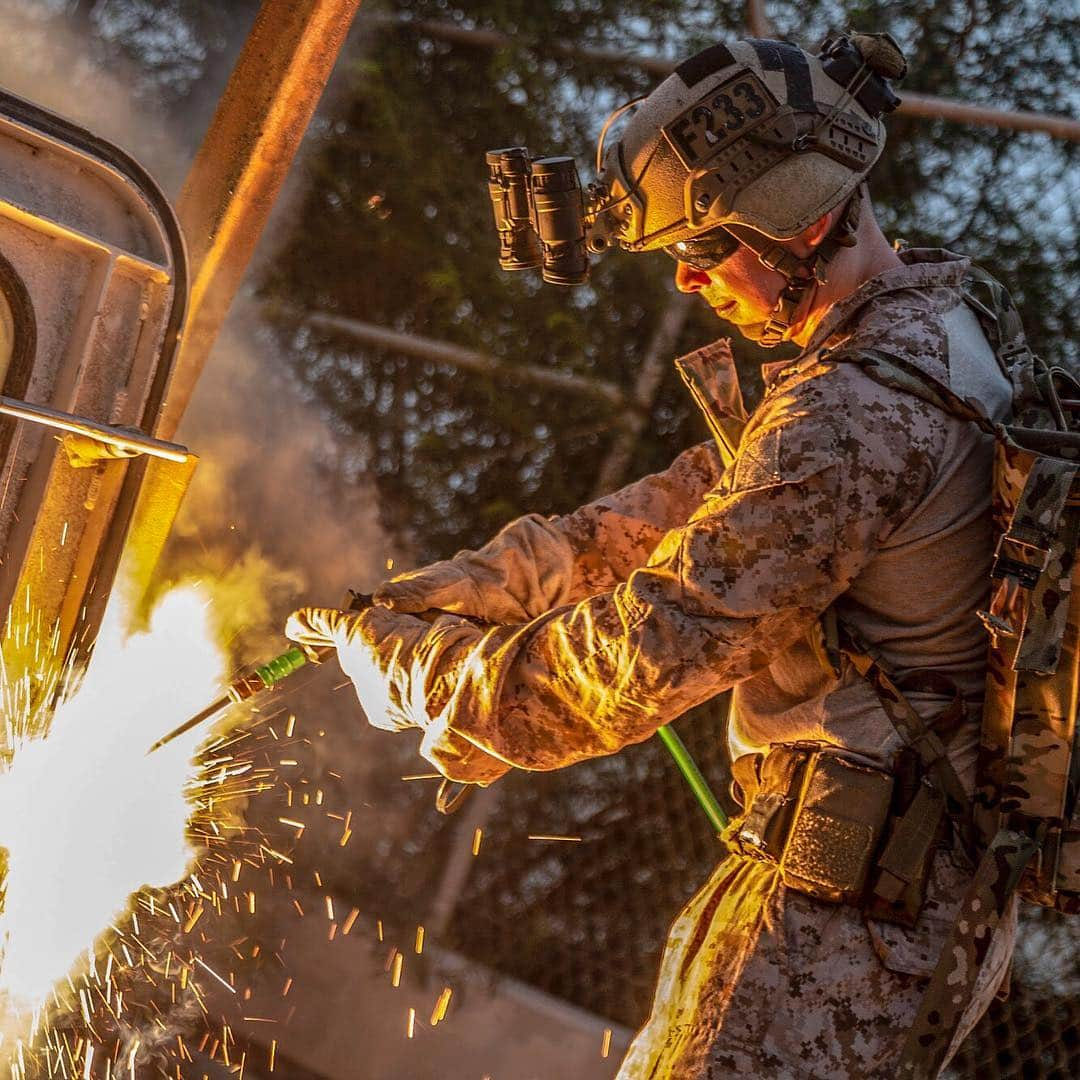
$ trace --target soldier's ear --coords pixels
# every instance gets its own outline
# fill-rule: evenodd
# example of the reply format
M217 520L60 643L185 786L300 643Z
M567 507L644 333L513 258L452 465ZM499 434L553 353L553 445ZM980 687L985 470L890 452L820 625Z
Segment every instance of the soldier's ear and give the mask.
M822 216L804 230L797 238L812 252L827 236L835 223L840 213L839 209L833 209Z

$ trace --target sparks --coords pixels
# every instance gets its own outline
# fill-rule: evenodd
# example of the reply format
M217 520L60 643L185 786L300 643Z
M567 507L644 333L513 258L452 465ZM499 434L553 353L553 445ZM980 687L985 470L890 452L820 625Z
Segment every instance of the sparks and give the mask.
M0 920L0 937L4 951L0 987L21 1010L34 1007L86 951L86 946L127 908L130 895L146 884L167 885L182 878L194 854L185 833L191 811L183 791L195 768L190 762L198 734L146 759L142 742L212 693L224 676L223 660L207 625L204 596L194 588L175 590L158 606L147 633L124 634L126 620L118 604L109 605L92 659L81 685L60 703L44 736L16 738L8 771L0 776L0 842L9 852L5 907Z
M195 962L221 984L227 990L233 994L237 993L235 988L227 981L223 978L201 959L202 958L195 956Z

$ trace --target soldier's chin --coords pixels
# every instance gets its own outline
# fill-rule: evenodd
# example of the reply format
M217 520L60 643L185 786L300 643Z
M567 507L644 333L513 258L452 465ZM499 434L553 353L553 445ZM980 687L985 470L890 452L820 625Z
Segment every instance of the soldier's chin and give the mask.
M755 322L753 323L744 323L734 324L738 332L745 338L751 341L760 342L765 334L766 322Z

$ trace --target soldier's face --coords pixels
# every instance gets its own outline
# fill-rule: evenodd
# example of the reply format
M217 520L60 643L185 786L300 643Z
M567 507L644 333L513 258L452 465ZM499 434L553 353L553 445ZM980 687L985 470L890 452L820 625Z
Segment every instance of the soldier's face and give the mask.
M709 270L702 270L679 261L676 268L675 281L677 288L684 293L697 293L718 317L735 325L742 336L758 341L786 283L782 275L764 266L755 254L743 244L719 265Z

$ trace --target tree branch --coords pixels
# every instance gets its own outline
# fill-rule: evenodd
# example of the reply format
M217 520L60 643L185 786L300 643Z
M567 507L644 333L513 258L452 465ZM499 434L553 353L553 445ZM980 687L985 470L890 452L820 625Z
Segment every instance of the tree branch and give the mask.
M1080 121L1063 116L974 105L928 94L904 91L898 113L921 117L941 119L952 122L1015 130L1042 131L1056 138L1080 142ZM420 33L451 42L484 48L501 48L522 44L519 40L496 30L466 28L449 21L426 19L412 19L404 16L379 13L367 13L360 18L370 25L412 28ZM546 39L536 45L552 53L620 66L631 65L654 74L667 76L675 69L676 62L664 58L644 56L611 49L598 49L565 41ZM751 32L757 34L770 29L760 4L750 1L747 14Z
M602 378L576 374L525 362L506 362L486 354L422 336L394 331L384 327L354 319L321 312L307 312L302 319L313 328L343 335L368 345L389 349L400 354L481 374L492 378L519 379L547 388L586 394L603 399L616 409L626 409L629 405L626 394L616 385Z

